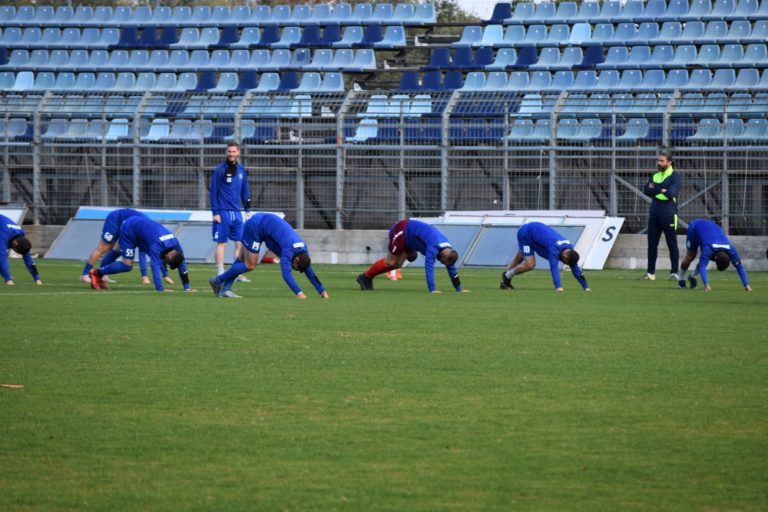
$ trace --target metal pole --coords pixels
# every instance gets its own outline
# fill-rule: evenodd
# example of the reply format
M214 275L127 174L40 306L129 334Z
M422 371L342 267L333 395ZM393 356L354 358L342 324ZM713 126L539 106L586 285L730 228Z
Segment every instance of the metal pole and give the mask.
M336 189L335 218L335 228L339 230L343 229L343 216L344 182L346 155L346 147L344 141L344 124L347 112L351 101L356 94L354 90L349 90L340 107L337 118L336 137L336 179L335 185Z

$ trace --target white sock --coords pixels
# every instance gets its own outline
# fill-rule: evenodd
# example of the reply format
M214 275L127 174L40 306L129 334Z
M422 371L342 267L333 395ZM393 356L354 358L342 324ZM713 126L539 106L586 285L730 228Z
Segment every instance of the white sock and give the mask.
M217 275L220 275L224 273L224 265L222 262L221 264L217 264Z
M515 274L514 269L512 269L505 272L505 276L509 279L511 279Z

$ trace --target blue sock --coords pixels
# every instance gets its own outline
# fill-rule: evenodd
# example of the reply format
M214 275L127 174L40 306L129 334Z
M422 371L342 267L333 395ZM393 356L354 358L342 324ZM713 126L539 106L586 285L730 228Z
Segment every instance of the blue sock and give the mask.
M101 267L105 267L114 262L121 256L121 252L116 250L112 250L106 255L102 259L101 263Z
M106 266L100 267L99 271L101 275L105 275L129 272L133 267L121 262L114 262Z
M236 279L240 275L249 271L245 264L242 261L238 260L231 265L229 269L215 278L217 282L226 283L227 281Z
M82 273L82 275L88 275L90 271L93 267L90 263L86 263Z

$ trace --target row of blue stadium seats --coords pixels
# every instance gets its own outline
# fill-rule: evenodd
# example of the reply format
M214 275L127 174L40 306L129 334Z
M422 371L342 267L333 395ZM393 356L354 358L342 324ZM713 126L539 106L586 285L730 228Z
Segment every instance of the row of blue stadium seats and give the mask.
M664 0L608 0L601 2L588 0L580 3L572 1L553 2L547 1L537 3L533 2L497 3L488 23L519 24L562 23L576 23L586 21L597 23L602 22L685 21L694 20L761 19L768 18L768 2L764 0L717 0L692 0L689 5L688 0L672 0L668 3Z
M337 50L319 49L313 52L308 49L288 50L235 50L231 52L227 50L194 50L190 52L186 50L155 50L151 51L143 50L92 50L54 50L50 52L46 50L13 50L7 63L0 66L0 70L20 71L89 72L149 71L156 72L173 71L177 72L210 70L217 71L234 71L245 69L264 71L294 70L311 71L371 71L376 69L376 57L373 49L361 49L357 50L341 49Z
M531 47L494 49L489 47L480 47L473 53L473 49L468 47L455 48L452 56L450 48L437 48L432 51L429 62L421 69L430 70L462 70L479 69L492 70L531 69L564 70L576 68L618 69L687 68L692 66L709 67L762 67L768 64L768 45L753 43L745 46L738 44L714 45L703 45L698 49L693 45L682 45L675 47L670 45L646 46L614 46L607 49L592 47L585 52L581 47L571 46L561 49L557 47L546 47L538 49Z
M309 5L305 4L293 6L285 5L256 5L252 7L241 5L231 8L227 6L196 6L158 7L138 6L133 9L129 6L103 7L80 6L75 9L69 6L52 7L44 6L0 7L0 26L71 26L84 27L95 26L166 25L178 27L194 26L259 25L296 25L324 23L358 24L379 23L383 24L428 25L436 23L436 13L434 4L426 3L417 4L403 3L395 5L387 3L359 3L353 6L347 2Z
M343 27L337 24L327 26L323 29L318 25L278 27L245 27L241 30L237 27L183 28L179 34L176 27L158 27L154 26L113 28L65 28L50 27L42 29L35 27L26 28L10 27L0 30L0 47L31 49L39 48L92 49L136 49L140 48L153 49L167 48L171 49L250 48L331 47L345 48L358 47L391 48L406 46L406 34L403 25L392 25L385 27L379 24Z
M554 128L550 118L523 118L511 119L508 127L496 121L459 119L450 121L448 135L450 141L493 140L505 137L512 142L532 142L547 143L553 139L562 143L573 142L661 140L663 126L660 119L630 118L613 123L598 117L574 118L560 118ZM768 139L768 121L764 118L744 119L730 116L726 122L711 118L676 123L672 128L672 140L707 142L715 145L751 142L764 144ZM144 142L207 142L213 139L232 139L236 135L234 122L218 122L208 119L172 119L162 117L149 120L142 118L139 124L139 141ZM133 140L132 121L126 118L116 118L112 120L76 118L50 118L41 127L41 139L46 142L105 141ZM406 119L404 127L400 121L369 117L361 119L355 129L348 134L345 142L358 143L399 140L403 126L405 140L421 139L438 140L442 137L440 120ZM276 125L268 118L245 118L241 122L239 135L241 139L259 138L263 140L274 138ZM0 119L0 140L26 139L32 137L32 124L23 118ZM279 116L285 120L301 115L300 110Z
M82 91L91 90L106 91L110 90L129 91L173 91L206 90L216 91L247 90L261 91L286 90L337 92L344 91L343 74L335 72L327 72L322 75L316 72L306 72L300 77L296 72L286 71L281 74L275 73L263 73L257 78L257 72L226 72L217 77L212 71L176 73L168 72L164 73L142 72L137 75L132 72L122 72L117 74L106 72L97 74L88 72L78 74L66 72L57 73L24 71L15 74L11 72L0 72L0 91Z
M614 70L582 70L575 73L571 70L549 71L514 71L508 74L503 71L485 72L471 72L463 79L461 71L450 71L444 74L439 71L428 71L420 78L419 73L410 71L402 73L399 87L400 91L437 90L447 90L460 88L466 91L511 91L589 89L604 90L665 90L672 91L680 89L734 89L768 88L768 69L762 70L754 68L744 68L737 71L733 69L694 69L690 72L686 69L672 69L668 71L657 69L642 70L632 69L622 71Z
M459 41L452 43L452 47L501 47L578 45L585 46L599 45L604 46L620 45L629 46L636 45L677 44L748 43L764 42L768 37L768 19L756 21L743 20L725 21L691 21L683 23L677 21L640 23L626 22L617 24L609 23L578 23L571 26L565 24L524 26L520 25L513 25L505 27L501 25L475 26L466 26Z
M454 143L464 141L468 142L495 141L506 138L510 143L528 143L549 144L552 140L559 144L597 142L601 141L636 142L643 140L661 142L663 133L662 120L650 120L646 118L627 118L614 124L609 120L604 120L598 117L576 118L562 118L553 126L550 117L534 119L524 117L511 119L508 127L496 120L474 119L453 120L448 127L448 140ZM716 119L703 119L696 122L684 121L674 125L670 134L672 140L679 143L708 141L713 145L721 145L726 141L732 144L754 143L761 144L768 142L768 120L763 118L745 119L733 117L725 125ZM407 141L424 140L438 141L442 139L442 127L439 120L428 120L406 119L403 127L398 120L363 118L346 142L359 143L394 142L402 138Z

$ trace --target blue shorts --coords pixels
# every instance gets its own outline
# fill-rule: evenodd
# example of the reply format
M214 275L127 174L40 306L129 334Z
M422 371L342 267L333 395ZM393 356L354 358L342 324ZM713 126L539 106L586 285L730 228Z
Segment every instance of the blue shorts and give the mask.
M114 244L118 240L119 236L119 230L120 226L118 223L118 216L113 212L107 216L103 226L101 235L101 239L105 244L110 245Z
M212 238L215 243L225 243L229 240L238 241L242 240L243 222L242 214L238 211L225 211L220 213L221 223L212 222Z
M534 252L533 245L529 240L528 234L528 230L525 225L517 231L517 236L519 251L525 256L534 256Z

